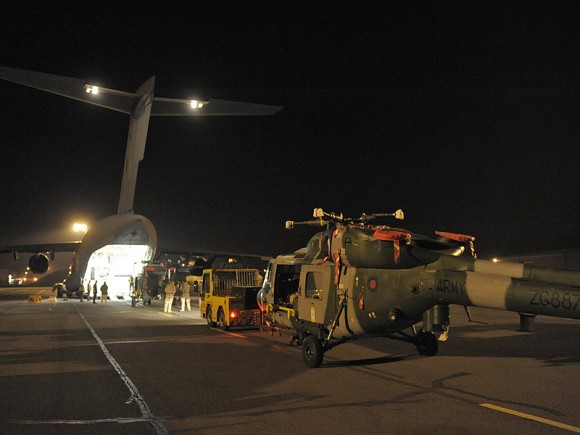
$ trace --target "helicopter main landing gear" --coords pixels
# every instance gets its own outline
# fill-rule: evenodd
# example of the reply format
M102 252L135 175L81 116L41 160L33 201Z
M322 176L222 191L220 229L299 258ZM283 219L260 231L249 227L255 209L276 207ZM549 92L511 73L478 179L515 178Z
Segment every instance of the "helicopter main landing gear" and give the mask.
M323 361L324 353L337 345L345 342L347 340L328 341L320 338L315 335L305 334L302 333L292 337L291 345L300 345L300 340L302 347L302 356L304 364L311 368L316 368L320 367ZM438 340L435 334L431 331L419 330L415 335L403 334L403 336L383 335L389 338L407 342L415 345L419 354L427 356L433 356L437 354L438 350Z
M437 337L433 333L428 331L420 330L415 337L415 341L416 347L418 351L421 355L429 356L433 356L437 354L438 350L438 342Z

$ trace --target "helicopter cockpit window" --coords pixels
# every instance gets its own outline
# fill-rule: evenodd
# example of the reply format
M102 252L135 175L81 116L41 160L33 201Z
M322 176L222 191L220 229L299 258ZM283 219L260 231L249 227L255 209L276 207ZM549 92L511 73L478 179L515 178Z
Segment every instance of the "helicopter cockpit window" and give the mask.
M305 293L305 297L309 298L320 299L322 298L322 294L323 274L318 272L308 272L306 276Z
M276 269L276 274L274 294L275 302L279 304L285 304L290 303L290 296L298 291L300 275L300 266L292 265L286 265L282 266L278 265Z

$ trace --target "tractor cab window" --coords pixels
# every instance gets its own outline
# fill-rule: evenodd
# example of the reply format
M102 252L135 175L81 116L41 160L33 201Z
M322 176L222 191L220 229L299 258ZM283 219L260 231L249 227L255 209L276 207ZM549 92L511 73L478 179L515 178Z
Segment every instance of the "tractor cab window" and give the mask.
M202 291L202 295L210 292L210 275L208 274L204 274L203 276Z

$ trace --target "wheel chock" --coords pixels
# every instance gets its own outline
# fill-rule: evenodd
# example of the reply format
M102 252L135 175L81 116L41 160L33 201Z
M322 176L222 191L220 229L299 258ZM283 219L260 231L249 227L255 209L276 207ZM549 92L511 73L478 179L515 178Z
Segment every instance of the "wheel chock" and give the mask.
M38 294L34 295L32 295L28 298L28 302L35 303L43 302L42 301L42 296Z

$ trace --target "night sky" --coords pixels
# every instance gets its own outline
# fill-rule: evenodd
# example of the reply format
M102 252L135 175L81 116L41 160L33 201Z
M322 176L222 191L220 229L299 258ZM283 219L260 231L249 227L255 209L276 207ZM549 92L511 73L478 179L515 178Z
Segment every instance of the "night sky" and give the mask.
M0 65L79 78L133 93L149 76L156 75L156 96L179 98L216 98L285 106L273 117L151 118L144 162L140 165L134 211L149 217L157 227L160 247L208 249L275 255L301 248L316 230L308 226L286 232L284 220L309 220L315 206L350 216L404 209L406 220L382 222L428 235L439 229L474 235L480 257L580 247L580 174L580 8L577 2L164 2L152 7L142 2L44 2L42 7L23 1L5 1L0 8ZM129 120L128 116L7 82L0 82L1 196L2 200L0 245L69 225L76 218L91 221L116 213Z

